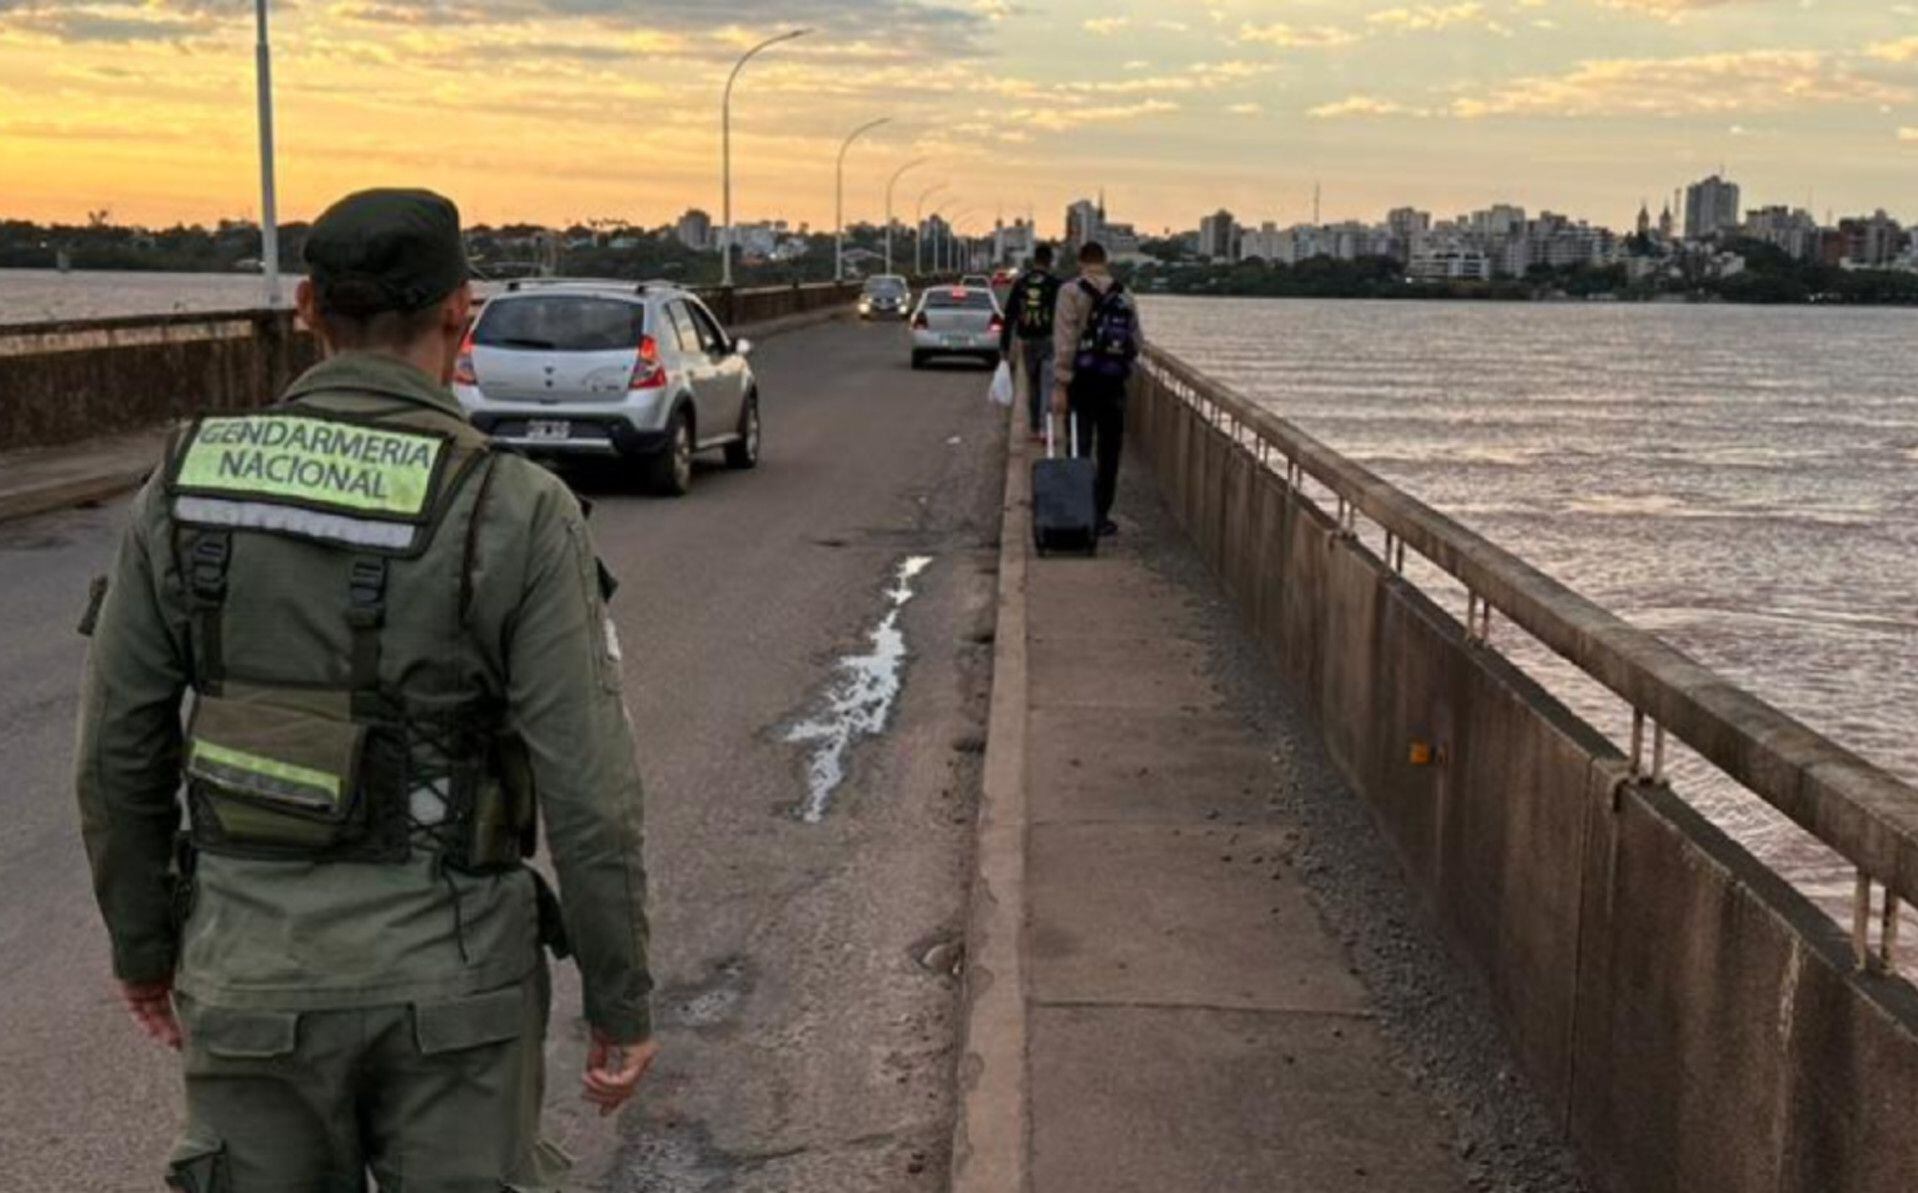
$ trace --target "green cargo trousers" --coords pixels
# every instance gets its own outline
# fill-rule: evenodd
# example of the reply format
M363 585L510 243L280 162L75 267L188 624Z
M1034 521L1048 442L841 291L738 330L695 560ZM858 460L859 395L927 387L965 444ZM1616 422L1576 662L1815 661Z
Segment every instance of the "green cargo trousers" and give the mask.
M188 1124L169 1164L168 1185L182 1193L364 1193L369 1173L381 1193L491 1193L558 1190L568 1164L562 1152L539 1139L549 987L544 967L532 979L503 989L441 1003L295 1012L216 1007L179 996L178 1007L186 1038L183 1055Z

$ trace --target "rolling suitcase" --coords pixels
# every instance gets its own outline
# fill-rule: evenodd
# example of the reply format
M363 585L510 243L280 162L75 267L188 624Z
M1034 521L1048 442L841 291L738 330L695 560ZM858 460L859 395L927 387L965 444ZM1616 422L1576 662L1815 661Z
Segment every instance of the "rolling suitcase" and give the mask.
M1070 455L1062 458L1055 455L1055 417L1047 415L1047 457L1033 462L1032 478L1032 503L1035 550L1042 556L1054 552L1097 553L1096 466L1093 460L1077 456L1076 419L1067 416Z

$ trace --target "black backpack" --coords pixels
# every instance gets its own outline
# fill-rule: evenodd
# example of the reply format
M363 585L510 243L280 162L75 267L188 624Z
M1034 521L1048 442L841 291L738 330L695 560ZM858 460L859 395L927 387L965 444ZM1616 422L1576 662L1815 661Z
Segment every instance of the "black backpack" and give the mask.
M1129 378L1139 351L1136 311L1122 284L1115 281L1103 294L1088 281L1081 279L1079 284L1083 291L1094 299L1075 359L1075 370L1080 373L1120 381Z
M1050 274L1035 269L1021 279L1014 313L1015 325L1020 338L1028 340L1040 340L1048 338L1053 334L1058 283Z

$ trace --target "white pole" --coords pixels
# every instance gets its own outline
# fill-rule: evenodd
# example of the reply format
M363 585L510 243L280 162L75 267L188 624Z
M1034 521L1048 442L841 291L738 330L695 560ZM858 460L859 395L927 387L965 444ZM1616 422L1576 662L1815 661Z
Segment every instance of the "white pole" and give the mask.
M854 141L867 132L889 123L892 118L888 117L873 120L852 130L843 141L837 157L835 181L835 281L844 281L843 259L844 243L843 187L843 171L846 155Z
M886 191L885 217L886 221L885 236L885 272L889 275L893 274L893 245L894 215L893 199L895 186L903 174L929 160L925 158L919 158L904 164L896 170L889 180Z
M256 81L262 188L262 269L267 309L276 309L280 304L279 259L276 196L268 0L255 0L256 22Z
M959 235L959 223L973 216L977 210L974 206L963 209L948 221L943 236L946 252L946 267L948 272L964 272L959 267L960 262L959 258L960 248L963 243L963 237Z
M722 286L729 288L733 285L732 265L733 229L730 138L730 103L733 87L741 71L750 59L774 45L807 35L812 30L802 28L782 34L755 45L739 58L732 69L724 90L722 102L722 225L720 243L722 258Z

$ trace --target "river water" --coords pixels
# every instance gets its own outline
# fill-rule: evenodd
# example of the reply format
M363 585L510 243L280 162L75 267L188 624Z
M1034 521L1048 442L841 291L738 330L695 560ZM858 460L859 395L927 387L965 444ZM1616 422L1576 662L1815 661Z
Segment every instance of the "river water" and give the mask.
M76 271L64 274L50 270L0 269L0 326L17 323L163 313L242 309L263 306L264 284L259 275L233 274ZM284 296L289 304L297 278L282 278Z
M1593 304L1487 304L1150 298L1143 309L1152 339L1600 603L1901 777L1918 781L1918 609L1918 371L1912 367L1918 311ZM1851 889L1851 869L1695 757L1681 758L1674 785L1764 858L1831 905ZM1622 703L1504 625L1493 637L1603 732L1628 742L1630 718Z

